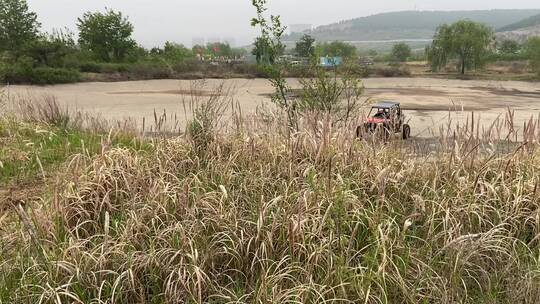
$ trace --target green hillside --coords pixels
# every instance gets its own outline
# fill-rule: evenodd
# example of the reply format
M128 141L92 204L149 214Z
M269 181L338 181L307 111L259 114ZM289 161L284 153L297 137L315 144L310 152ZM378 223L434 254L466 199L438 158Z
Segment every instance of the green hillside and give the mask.
M502 27L498 29L498 32L502 32L518 30L519 29L531 27L535 26L540 25L540 14L539 14L527 18L515 23Z
M334 40L355 41L390 40L413 39L428 39L432 37L437 27L442 24L447 23L451 23L463 19L470 19L479 22L485 23L495 29L501 28L520 21L535 15L540 14L540 9L531 9L529 10L490 10L468 11L408 11L385 13L353 19L319 27L311 31L310 34L320 41L330 41ZM288 40L297 40L301 34L293 34L287 37Z

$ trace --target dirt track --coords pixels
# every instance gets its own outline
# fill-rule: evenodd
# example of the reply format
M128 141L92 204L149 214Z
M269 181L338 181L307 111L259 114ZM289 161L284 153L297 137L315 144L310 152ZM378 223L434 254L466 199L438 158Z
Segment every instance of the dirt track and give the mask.
M540 112L540 83L504 81L470 81L417 78L371 78L365 80L366 97L375 100L386 99L399 101L403 104L413 129L413 135L422 136L431 136L431 130L436 133L440 124L447 123L450 114L454 122L463 120L472 111L479 113L484 123L490 122L506 112L508 108L515 110L515 119L518 126L533 116L537 117ZM148 121L153 121L154 111L172 113L176 114L179 120L185 120L184 109L182 101L193 90L191 81L167 80L141 81L109 83L85 83L44 87L28 86L12 86L8 89L9 94L54 95L60 103L67 105L72 109L78 109L101 115L109 119L120 119L131 118L137 122L141 122L143 117ZM244 79L225 80L225 85L230 87L235 99L241 106L244 113L253 112L260 105L268 102L268 95L273 90L265 79L248 80ZM212 89L222 83L222 80L208 80L203 87L197 87L196 94L202 96L211 95ZM292 87L297 86L297 81L291 78Z

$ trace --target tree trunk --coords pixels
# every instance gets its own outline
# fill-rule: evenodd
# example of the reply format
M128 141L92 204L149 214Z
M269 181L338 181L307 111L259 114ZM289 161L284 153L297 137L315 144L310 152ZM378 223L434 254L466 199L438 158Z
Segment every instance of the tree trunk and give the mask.
M465 57L462 57L461 70L461 74L464 75L465 73Z

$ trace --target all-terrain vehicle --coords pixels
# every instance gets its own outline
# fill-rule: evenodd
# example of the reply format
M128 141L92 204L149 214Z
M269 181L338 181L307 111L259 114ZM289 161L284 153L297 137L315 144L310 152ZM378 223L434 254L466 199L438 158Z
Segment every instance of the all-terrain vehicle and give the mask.
M388 140L391 134L401 133L403 139L407 139L410 138L411 130L410 126L405 123L405 116L401 108L400 103L391 101L385 101L373 105L367 119L364 121L363 126L358 126L356 132L357 137L361 138L367 135L371 135L376 134L380 135L383 139Z

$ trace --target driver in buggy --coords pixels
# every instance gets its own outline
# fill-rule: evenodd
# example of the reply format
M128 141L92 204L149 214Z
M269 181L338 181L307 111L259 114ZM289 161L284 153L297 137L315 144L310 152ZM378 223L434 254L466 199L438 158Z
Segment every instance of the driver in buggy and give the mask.
M389 117L389 111L388 109L384 109L380 108L382 109L378 109L378 112L372 117L377 118L381 118L385 119Z

